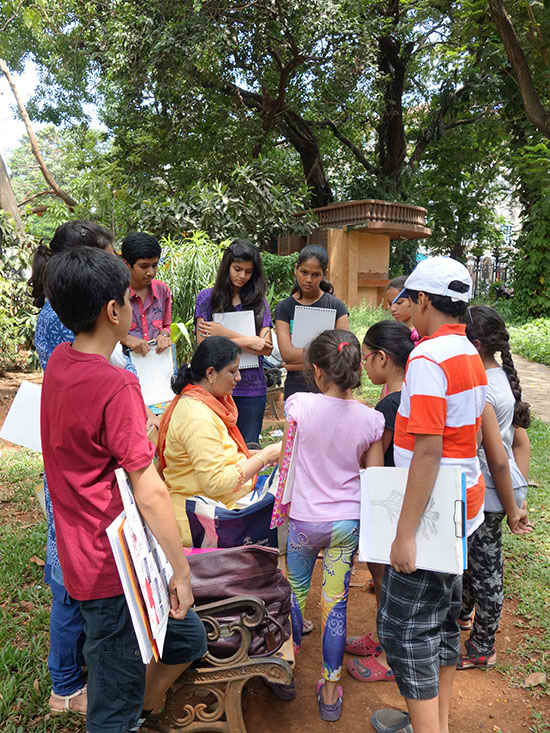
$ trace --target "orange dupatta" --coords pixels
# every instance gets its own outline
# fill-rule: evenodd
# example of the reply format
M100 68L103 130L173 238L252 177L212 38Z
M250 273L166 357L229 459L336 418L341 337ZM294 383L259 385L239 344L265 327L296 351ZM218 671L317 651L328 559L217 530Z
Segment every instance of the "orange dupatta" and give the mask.
M165 456L164 456L167 434L172 414L182 395L190 397L207 405L225 424L229 434L236 444L239 451L249 458L251 454L237 425L238 410L231 395L226 395L221 398L215 397L198 384L188 384L183 389L171 402L169 406L162 416L158 436L157 451L159 458L159 467L161 474L166 466Z

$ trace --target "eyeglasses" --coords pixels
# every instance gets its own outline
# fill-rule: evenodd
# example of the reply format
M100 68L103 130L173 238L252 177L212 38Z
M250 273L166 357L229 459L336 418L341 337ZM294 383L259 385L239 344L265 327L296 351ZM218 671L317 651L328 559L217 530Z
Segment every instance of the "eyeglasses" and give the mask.
M362 358L362 362L363 364L367 364L369 358L374 355L374 356L379 352L375 351L372 351Z

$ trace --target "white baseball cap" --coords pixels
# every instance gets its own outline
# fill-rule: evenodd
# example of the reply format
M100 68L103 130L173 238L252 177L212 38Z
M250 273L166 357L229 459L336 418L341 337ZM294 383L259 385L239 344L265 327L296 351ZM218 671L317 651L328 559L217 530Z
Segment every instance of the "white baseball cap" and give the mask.
M471 299L472 281L468 270L462 263L449 257L441 256L435 256L421 260L404 283L404 289L424 292L430 294L450 297L453 302L459 301L467 302Z

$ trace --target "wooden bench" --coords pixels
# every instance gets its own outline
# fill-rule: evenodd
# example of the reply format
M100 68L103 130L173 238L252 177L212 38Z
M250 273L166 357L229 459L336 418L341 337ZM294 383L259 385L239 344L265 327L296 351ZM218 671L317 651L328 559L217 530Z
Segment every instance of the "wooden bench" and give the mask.
M209 650L197 666L186 671L174 685L168 696L162 720L163 725L158 729L175 733L193 733L197 731L221 731L227 733L247 733L242 708L242 693L247 682L254 677L260 677L269 682L289 685L293 677L294 659L292 637L285 641L266 656L249 656L248 651L254 629L261 625L266 616L265 603L259 599L249 596L241 596L195 608L204 624L208 635ZM210 650L217 640L236 635L240 636L239 648L229 657L223 658L217 656ZM220 621L216 616L223 614L235 614L240 612L240 620L232 623Z

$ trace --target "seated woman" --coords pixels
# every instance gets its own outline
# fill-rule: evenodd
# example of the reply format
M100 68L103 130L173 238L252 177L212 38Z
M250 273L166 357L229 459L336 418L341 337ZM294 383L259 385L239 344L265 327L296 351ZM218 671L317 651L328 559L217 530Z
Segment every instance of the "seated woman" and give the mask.
M237 500L251 491L253 477L266 466L278 462L282 443L273 444L253 453L249 451L237 426L238 411L231 395L240 378L239 367L240 346L225 337L213 336L203 340L196 349L190 364L182 367L171 383L176 396L163 416L159 432L158 449L161 470L171 495L184 546L192 547L192 540L186 513L186 499L194 495L202 495L223 503L228 509L235 508Z

